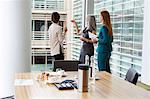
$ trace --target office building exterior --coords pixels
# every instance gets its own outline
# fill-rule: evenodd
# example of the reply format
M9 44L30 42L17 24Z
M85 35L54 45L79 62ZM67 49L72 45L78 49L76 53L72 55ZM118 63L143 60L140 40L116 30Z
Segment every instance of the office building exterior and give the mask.
M64 0L32 0L32 9L41 10L47 10L60 11L64 11Z
M32 63L33 65L31 67L32 71L41 70L52 69L51 63L52 63L53 58L51 56L50 51L50 47L49 42L50 44L48 29L51 24L52 24L51 20L51 16L52 12L57 11L60 15L60 20L59 24L63 27L64 23L66 20L66 13L64 5L65 0L32 0L32 34L32 44L31 42L32 50Z

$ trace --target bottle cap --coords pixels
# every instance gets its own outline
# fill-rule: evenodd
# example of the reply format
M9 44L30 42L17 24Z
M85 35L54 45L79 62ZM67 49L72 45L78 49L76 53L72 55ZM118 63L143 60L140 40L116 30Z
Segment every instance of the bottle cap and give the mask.
M78 67L79 69L84 70L89 70L89 65L85 64L79 64Z

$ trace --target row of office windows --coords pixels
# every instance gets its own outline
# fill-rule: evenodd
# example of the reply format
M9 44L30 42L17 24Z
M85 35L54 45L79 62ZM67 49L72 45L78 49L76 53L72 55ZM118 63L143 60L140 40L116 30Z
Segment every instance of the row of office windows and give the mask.
M63 11L64 9L64 0L32 0L32 9L35 10L52 10Z
M49 26L53 23L51 21L47 21L47 26L45 28L46 23L45 20L32 20L32 31L44 31L48 31ZM61 21L60 20L59 25L63 27L63 21ZM47 30L45 30L45 29L46 29Z

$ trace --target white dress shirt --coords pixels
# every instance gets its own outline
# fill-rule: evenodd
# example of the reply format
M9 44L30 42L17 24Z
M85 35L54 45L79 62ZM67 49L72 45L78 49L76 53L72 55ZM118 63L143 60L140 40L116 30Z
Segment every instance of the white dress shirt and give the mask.
M65 37L65 36L62 30L62 27L55 23L52 23L51 26L50 26L48 31L50 40L50 48L51 56L55 56L54 55L60 54L60 46L63 53L63 41Z

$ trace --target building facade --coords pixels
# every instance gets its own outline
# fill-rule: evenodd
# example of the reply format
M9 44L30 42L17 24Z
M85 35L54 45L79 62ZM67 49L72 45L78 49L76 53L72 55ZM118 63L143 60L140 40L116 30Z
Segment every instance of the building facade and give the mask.
M51 19L51 14L55 11L57 11L60 15L60 20L59 24L63 27L66 20L66 13L64 5L64 0L32 0L32 46L32 65L31 67L32 71L47 70L52 69L52 66L51 66L53 58L51 57L50 50L50 42L48 30L49 26L52 24Z
M64 11L64 0L32 0L32 9L41 10L45 10L58 11Z
M141 73L142 59L142 45L143 27L143 20L144 14L143 16L144 6L144 0L95 0L95 14L97 18L97 20L98 30L100 27L99 19L99 14L101 10L105 9L109 11L110 12L113 30L114 39L113 44L113 50L111 58L111 69L112 73L116 74L116 75L124 78L125 75L127 71L130 67L132 67L138 71L140 73Z

